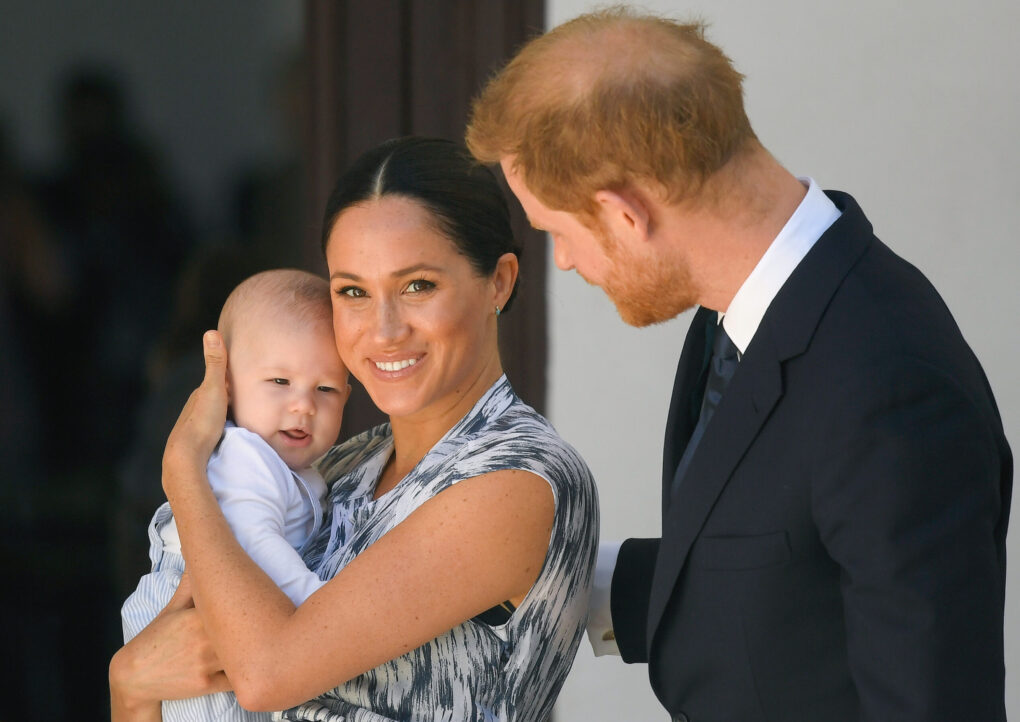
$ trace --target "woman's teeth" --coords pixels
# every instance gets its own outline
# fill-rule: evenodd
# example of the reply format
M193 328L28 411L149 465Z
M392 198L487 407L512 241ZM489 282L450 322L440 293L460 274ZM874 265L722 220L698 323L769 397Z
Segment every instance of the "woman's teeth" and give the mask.
M414 358L392 362L374 362L378 369L385 371L397 371L411 366L418 362Z

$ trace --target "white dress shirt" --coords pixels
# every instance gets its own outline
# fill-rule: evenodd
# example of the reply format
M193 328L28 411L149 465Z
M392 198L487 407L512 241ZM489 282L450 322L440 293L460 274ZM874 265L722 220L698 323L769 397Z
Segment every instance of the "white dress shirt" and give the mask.
M839 211L811 177L799 177L808 190L800 204L738 290L727 309L719 317L741 357L749 345L771 302L794 270L818 239L840 215ZM587 632L595 655L620 654L613 631L610 603L611 583L622 541L604 541L599 545Z

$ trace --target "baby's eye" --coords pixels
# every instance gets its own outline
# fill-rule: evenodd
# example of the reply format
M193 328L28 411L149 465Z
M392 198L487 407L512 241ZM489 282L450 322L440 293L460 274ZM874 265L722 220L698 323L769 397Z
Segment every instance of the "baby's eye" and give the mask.
M344 286L337 291L337 295L348 296L348 297L357 298L365 297L367 295L363 289L355 286Z
M421 293L435 288L435 283L425 279L415 279L409 283L406 290L411 293Z
M289 380L285 378L281 378L277 377L270 380L274 383L278 385L289 385Z
M334 392L337 390L333 387L321 385L317 387L318 392L319 391L328 393L330 392Z

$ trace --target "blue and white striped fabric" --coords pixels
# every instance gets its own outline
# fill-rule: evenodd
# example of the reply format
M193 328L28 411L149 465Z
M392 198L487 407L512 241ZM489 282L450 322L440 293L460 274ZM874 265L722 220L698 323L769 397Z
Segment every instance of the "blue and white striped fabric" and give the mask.
M178 587L185 567L184 559L180 554L165 550L159 531L173 519L169 503L165 503L157 509L148 529L150 544L149 554L153 564L152 571L141 578L137 587L122 606L121 614L125 643L137 635L166 605ZM239 705L233 693L217 693L196 698L162 701L162 719L166 722L269 722L272 718L271 714L247 711Z
M375 484L392 450L392 436L386 423L328 452L318 467L331 486L323 529L304 551L305 561L323 579L331 578L360 553L431 498L459 481L494 471L510 469L529 471L549 481L555 500L555 517L545 563L532 589L508 621L496 628L475 620L467 621L419 648L343 684L302 706L277 714L276 719L333 722L380 722L392 720L463 720L536 721L546 719L571 666L586 623L599 529L597 493L590 471L580 457L536 411L521 402L503 376L391 492L373 500Z

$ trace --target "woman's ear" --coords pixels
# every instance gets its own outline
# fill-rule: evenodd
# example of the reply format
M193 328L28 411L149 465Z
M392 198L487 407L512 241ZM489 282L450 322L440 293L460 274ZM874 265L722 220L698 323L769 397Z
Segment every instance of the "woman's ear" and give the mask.
M519 263L517 255L513 253L504 253L498 260L492 276L494 295L493 302L494 306L504 307L512 292L519 273Z

